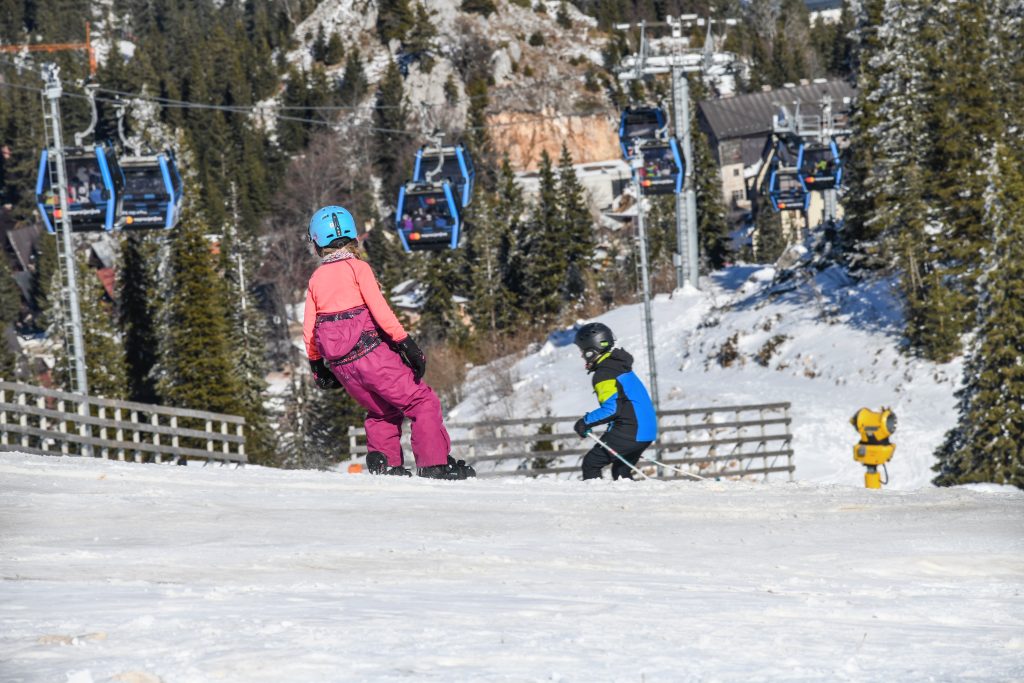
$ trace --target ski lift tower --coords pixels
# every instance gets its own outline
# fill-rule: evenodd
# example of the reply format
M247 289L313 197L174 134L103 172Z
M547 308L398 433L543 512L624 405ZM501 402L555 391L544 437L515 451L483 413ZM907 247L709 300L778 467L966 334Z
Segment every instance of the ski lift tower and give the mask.
M673 123L675 137L681 141L685 167L683 192L676 195L676 217L677 251L674 255L677 289L688 283L699 289L699 272L696 194L694 172L692 136L687 73L704 73L723 64L726 70L732 70L739 59L733 54L716 50L712 27L715 23L730 26L738 24L736 19L706 19L690 14L677 17L667 17L665 22L614 25L616 29L623 30L640 27L640 44L637 54L624 59L618 78L624 81L641 79L646 76L667 73L671 75L673 98ZM650 55L646 32L646 27L668 27L671 32L673 50L670 54ZM683 30L695 26L707 26L707 35L703 49L691 49L684 46Z
M68 189L59 100L63 92L57 65L50 63L42 67L45 83L43 94L44 121L49 150L48 172L50 177L50 187L56 190L54 200L59 210L59 215L54 211L54 225L57 241L58 259L61 281L61 313L66 326L64 337L67 358L74 363L72 389L75 394L88 395L88 389L82 320L78 296L76 263L74 254L71 219L69 214Z

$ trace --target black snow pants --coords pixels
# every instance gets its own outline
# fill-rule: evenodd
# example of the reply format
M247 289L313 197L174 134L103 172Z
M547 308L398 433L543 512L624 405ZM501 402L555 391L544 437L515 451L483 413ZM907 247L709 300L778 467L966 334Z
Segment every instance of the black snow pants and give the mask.
M633 470L619 459L606 450L603 446L596 444L584 457L582 463L582 472L584 480L602 477L602 467L612 464L612 479L622 478L633 479ZM642 454L652 442L648 441L640 442L619 436L612 431L600 436L601 440L614 450L626 461L635 468Z

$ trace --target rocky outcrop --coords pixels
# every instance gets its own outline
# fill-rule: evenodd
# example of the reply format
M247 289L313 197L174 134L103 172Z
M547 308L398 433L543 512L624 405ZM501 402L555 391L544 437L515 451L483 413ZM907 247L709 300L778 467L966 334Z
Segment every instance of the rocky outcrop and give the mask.
M500 112L488 117L489 130L499 155L507 153L515 170L537 170L542 150L546 151L556 163L564 143L576 164L613 159L618 159L621 155L618 143L616 123L609 115L601 114L583 116L577 115L561 115L549 108L538 114L522 112Z

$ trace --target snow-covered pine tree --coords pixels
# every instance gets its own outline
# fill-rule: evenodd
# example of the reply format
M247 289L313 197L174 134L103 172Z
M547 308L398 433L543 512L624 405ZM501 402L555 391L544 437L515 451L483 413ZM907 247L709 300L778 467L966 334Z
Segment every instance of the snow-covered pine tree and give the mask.
M1024 158L1018 146L1014 151L1000 145L992 190L987 197L986 225L994 236L994 247L983 252L986 263L985 274L979 279L980 303L977 311L978 327L964 367L964 383L959 392L959 420L937 452L938 463L933 467L938 474L934 481L938 486L977 482L992 482L1024 488L1024 307L1020 306L1024 298L1024 174L1020 171Z
M852 58L857 78L857 96L851 121L857 151L846 164L847 192L844 199L845 217L843 233L843 249L853 270L882 267L886 263L878 254L877 231L874 221L877 211L877 194L871 174L879 148L875 132L880 119L879 112L880 103L873 97L888 66L881 57L883 47L880 33L886 0L862 0L850 9L855 26Z
M925 160L925 190L939 229L934 249L920 255L930 257L947 291L935 293L952 302L951 316L943 324L950 339L950 354L929 357L943 361L960 351L960 336L972 327L977 298L975 282L982 270L980 255L989 244L991 227L984 219L985 198L992 152L1000 127L993 85L992 43L989 39L987 3L970 0L952 0L938 6L926 19L925 30L934 24L935 32L922 30L922 36L934 35L937 40L921 47L935 69L926 83L927 95L926 124L932 135Z
M229 334L233 341L232 352L241 390L239 399L246 422L246 451L250 462L268 465L275 464L277 445L275 435L270 426L264 400L266 389L267 357L266 340L268 336L267 324L262 312L255 304L256 300L251 289L258 260L257 248L252 238L248 238L230 227L221 242L220 257L220 269L226 282L230 329Z
M473 235L469 245L469 256L471 284L470 312L477 334L493 334L507 329L514 324L517 314L513 293L508 285L508 272L513 251L512 236L522 218L523 204L521 191L515 181L513 172L506 158L498 177L498 188L496 192L486 192L474 206L468 219L473 225Z

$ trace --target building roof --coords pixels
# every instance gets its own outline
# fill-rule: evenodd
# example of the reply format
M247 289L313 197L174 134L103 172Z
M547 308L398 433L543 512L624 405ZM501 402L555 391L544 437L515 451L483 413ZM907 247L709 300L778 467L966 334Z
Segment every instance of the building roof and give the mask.
M806 114L810 107L815 110L823 94L832 96L834 110L837 114L848 110L851 105L843 103L851 101L856 91L847 81L840 79L822 79L805 85L779 88L726 98L705 100L698 104L701 117L719 142L726 139L768 135L772 129L772 121L780 106L786 106L792 113L795 102L800 102Z

